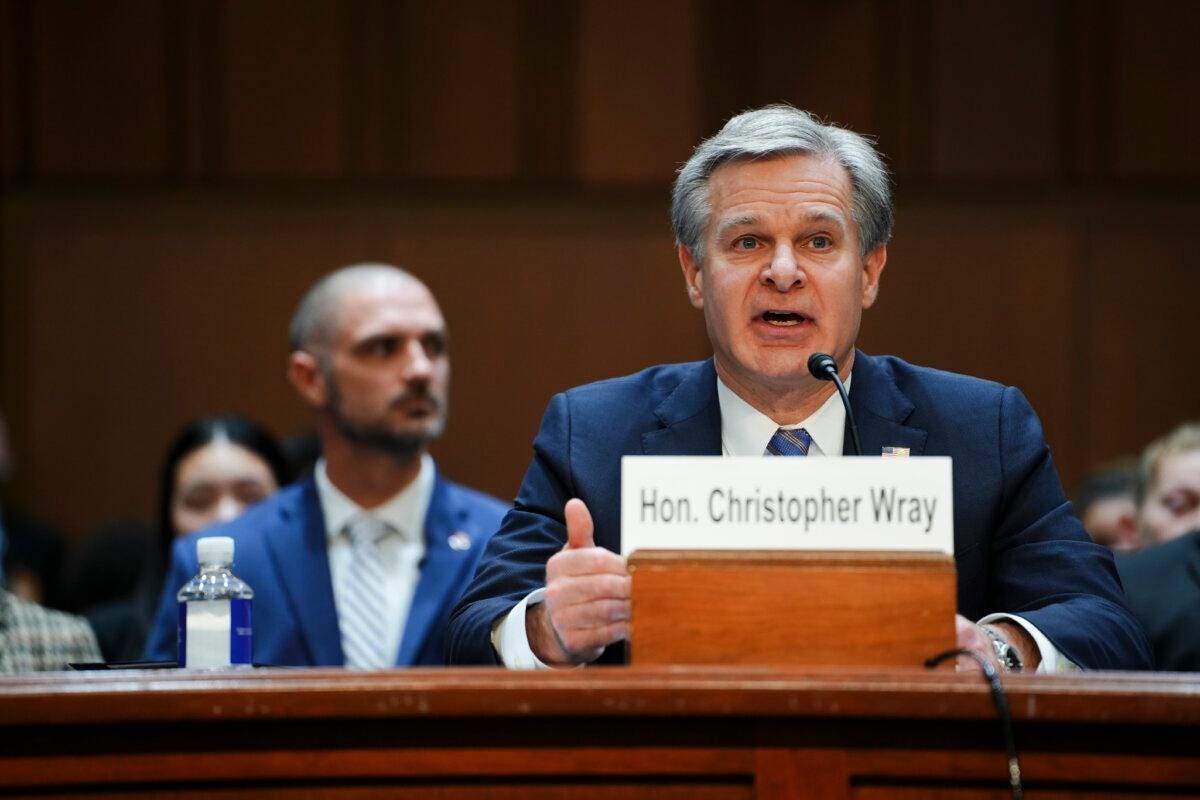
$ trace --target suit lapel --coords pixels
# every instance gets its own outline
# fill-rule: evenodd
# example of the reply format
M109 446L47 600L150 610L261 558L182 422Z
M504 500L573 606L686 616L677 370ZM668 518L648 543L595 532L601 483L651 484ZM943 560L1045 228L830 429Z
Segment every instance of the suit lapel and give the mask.
M924 455L928 431L903 424L913 412L915 406L900 390L889 372L880 361L856 350L850 394L850 403L856 419L864 456L880 456L884 447L908 447L912 456ZM843 453L850 454L854 451L848 423L844 438Z
M266 545L275 563L283 593L289 602L306 649L314 665L342 665L344 661L330 575L324 517L313 480L310 476L304 483L295 503L281 509L282 523L264 531Z
M721 421L716 389L716 374L711 358L696 365L691 372L655 410L661 427L643 434L643 452L647 455L721 455Z
M698 365L656 409L661 427L643 434L643 452L647 455L721 455L721 421L716 389L716 375L711 358ZM926 430L904 424L914 410L914 405L896 384L889 371L879 360L857 350L849 399L857 422L864 455L879 456L884 447L907 447L913 456L924 455L928 435ZM843 453L848 454L854 450L848 424L844 434Z
M449 487L438 473L424 526L426 553L421 565L420 575L410 608L396 662L400 666L414 664L441 611L456 599L448 595L462 583L454 578L470 561L471 550L455 550L448 545L450 535L462 529L461 510L451 507Z

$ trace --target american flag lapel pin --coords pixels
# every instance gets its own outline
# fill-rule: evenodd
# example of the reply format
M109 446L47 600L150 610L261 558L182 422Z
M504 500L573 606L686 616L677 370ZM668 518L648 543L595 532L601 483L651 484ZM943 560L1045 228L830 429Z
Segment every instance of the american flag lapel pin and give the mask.
M883 447L881 455L885 458L902 458L910 456L910 448L904 447L895 447L889 446L887 447Z

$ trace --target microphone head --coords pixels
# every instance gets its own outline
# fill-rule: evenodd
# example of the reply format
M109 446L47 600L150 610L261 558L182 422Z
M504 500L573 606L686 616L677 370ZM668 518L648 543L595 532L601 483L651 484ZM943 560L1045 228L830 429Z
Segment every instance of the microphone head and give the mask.
M837 366L835 361L830 355L820 352L815 352L810 355L807 363L808 369L813 376L821 380L831 380L833 376L837 374Z

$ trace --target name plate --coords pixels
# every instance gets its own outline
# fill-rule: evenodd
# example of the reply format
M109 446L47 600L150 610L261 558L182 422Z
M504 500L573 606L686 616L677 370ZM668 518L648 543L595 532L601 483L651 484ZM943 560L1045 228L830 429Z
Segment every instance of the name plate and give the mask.
M952 466L950 457L877 458L668 456L625 456L622 460L622 555L639 550L860 550L929 551L953 554Z

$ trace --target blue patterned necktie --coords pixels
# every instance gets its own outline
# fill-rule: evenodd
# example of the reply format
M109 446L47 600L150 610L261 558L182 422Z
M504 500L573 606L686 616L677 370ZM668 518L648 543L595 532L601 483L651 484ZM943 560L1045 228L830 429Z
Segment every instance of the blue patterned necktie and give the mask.
M804 428L794 429L787 429L779 428L772 437L766 448L768 454L778 456L806 456L812 443L812 438Z
M385 632L383 627L387 605L386 593L386 567L379 551L379 540L390 531L388 526L377 518L363 513L348 527L353 555L343 588L339 622L346 666L363 669L377 669L391 666L393 654L384 653Z

